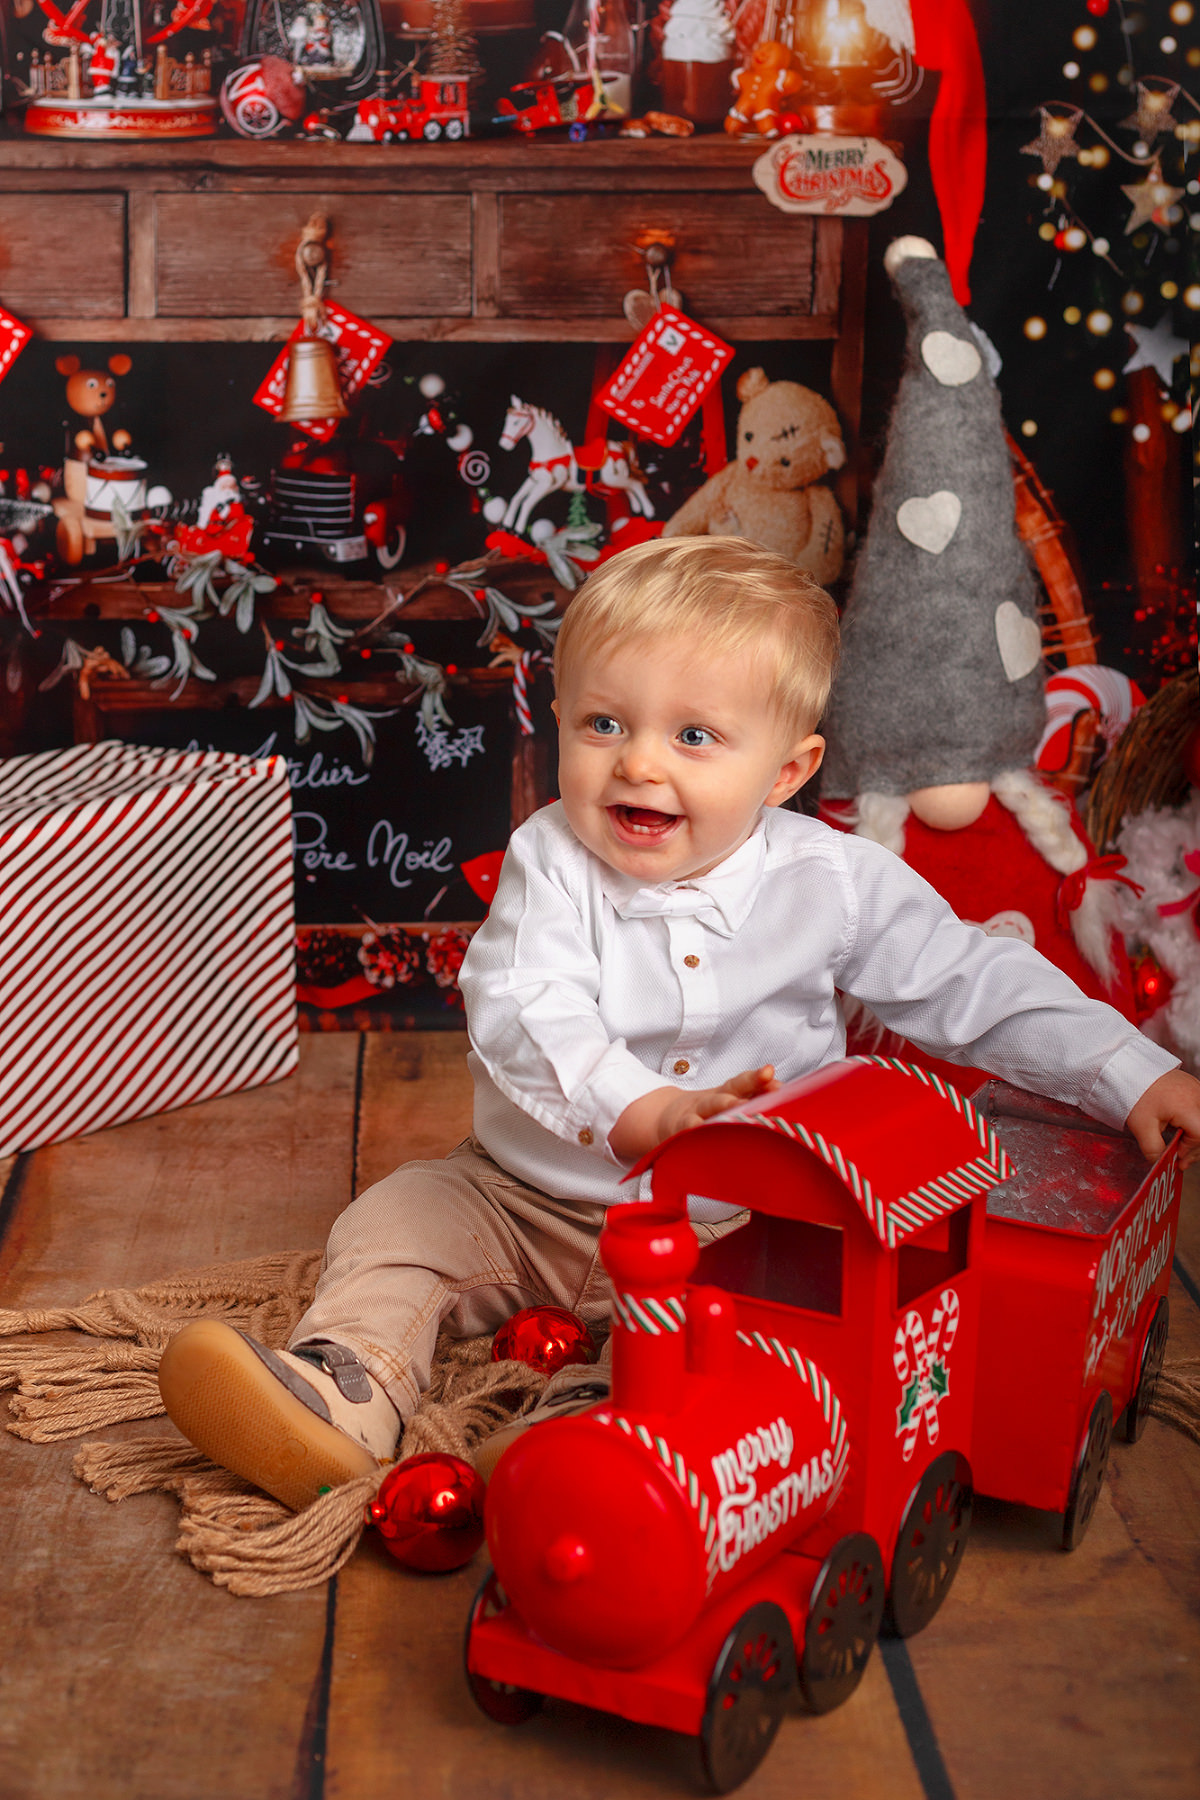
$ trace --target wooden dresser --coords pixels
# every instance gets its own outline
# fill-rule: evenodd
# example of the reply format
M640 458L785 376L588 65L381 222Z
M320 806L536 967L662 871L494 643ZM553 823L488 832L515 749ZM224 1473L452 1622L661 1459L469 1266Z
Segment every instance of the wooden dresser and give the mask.
M759 147L717 138L583 143L512 140L390 146L227 140L115 146L13 138L0 141L0 301L47 339L107 342L284 339L295 325L297 297L293 258L300 227L318 209L332 225L333 296L400 340L617 342L631 339L621 299L647 279L639 248L658 238L673 246L672 277L691 313L732 342L805 339L831 342L831 396L852 443L859 419L866 223L783 215L753 186L751 171Z

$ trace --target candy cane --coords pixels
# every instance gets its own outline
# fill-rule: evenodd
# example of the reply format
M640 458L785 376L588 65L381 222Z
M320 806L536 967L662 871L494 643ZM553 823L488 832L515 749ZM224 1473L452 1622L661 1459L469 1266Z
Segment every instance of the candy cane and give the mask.
M959 1320L959 1303L955 1290L942 1290L933 1312L928 1337L921 1314L911 1309L895 1333L893 1364L898 1381L905 1390L914 1379L917 1384L916 1396L906 1420L903 1407L898 1408L897 1435L903 1433L902 1454L905 1461L911 1460L923 1419L929 1443L936 1443L939 1433L938 1406L941 1396L934 1392L931 1380L931 1366L938 1357L947 1358L956 1338Z
M513 665L513 685L514 705L521 735L534 735L534 727L528 695L528 681L532 658L530 651L525 651Z

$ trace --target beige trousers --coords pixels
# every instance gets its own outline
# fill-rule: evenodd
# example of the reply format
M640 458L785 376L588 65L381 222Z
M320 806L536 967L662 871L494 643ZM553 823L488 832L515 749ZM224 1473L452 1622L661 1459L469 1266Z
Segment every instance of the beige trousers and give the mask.
M548 1303L570 1309L591 1327L609 1320L611 1289L597 1249L607 1209L598 1203L558 1199L526 1185L494 1163L471 1137L442 1159L407 1163L360 1195L334 1223L313 1302L291 1335L291 1346L318 1338L344 1344L355 1352L407 1420L429 1382L436 1337L441 1326L462 1337L492 1332L523 1307ZM702 1244L742 1223L740 1217L718 1225L694 1225Z

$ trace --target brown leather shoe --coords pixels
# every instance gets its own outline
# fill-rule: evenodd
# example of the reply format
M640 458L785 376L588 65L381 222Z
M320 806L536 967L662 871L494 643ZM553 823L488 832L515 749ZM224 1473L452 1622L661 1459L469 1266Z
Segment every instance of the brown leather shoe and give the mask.
M296 1511L310 1504L324 1490L371 1472L394 1453L401 1427L396 1409L352 1353L343 1346L316 1344L293 1351L274 1351L219 1320L198 1320L182 1328L168 1343L159 1367L159 1386L166 1411L181 1432L212 1461L250 1481Z

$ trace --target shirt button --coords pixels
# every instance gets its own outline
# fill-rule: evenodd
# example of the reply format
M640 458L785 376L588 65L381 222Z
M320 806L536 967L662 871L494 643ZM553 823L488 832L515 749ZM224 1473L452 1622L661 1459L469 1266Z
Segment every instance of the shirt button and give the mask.
M586 1147L593 1143L593 1133L590 1128L585 1127L578 1132L578 1140L580 1144Z
M697 955L691 954L686 956L683 960L686 967L693 969L698 967L700 963L700 959Z
M685 1059L680 1059L675 1062L673 1066L673 1072L678 1075L686 1074L689 1070L691 1064Z

